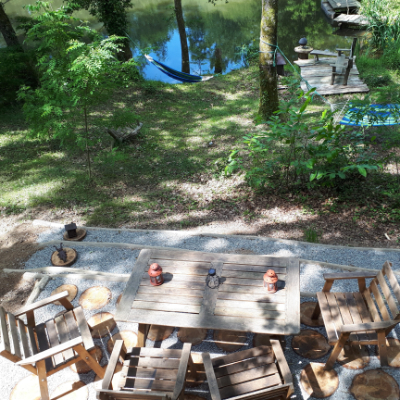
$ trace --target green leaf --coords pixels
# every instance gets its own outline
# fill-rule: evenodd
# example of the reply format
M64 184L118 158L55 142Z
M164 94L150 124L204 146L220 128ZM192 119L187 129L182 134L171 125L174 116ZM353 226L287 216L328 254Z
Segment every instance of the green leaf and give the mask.
M365 177L367 176L367 172L365 168L361 166L357 166L358 170L361 175Z
M318 173L312 173L310 176L310 181L312 181L316 178L317 174Z

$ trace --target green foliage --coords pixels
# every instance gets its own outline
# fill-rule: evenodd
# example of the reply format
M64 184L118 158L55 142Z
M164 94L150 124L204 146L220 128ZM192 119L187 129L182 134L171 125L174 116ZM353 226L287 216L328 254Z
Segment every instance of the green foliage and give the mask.
M337 184L337 180L349 178L355 174L367 177L367 171L377 170L380 165L372 146L374 138L368 139L361 130L356 130L334 124L333 119L334 114L324 111L319 121L310 124L307 118L306 111L312 100L314 88L305 95L305 100L300 107L296 104L303 95L301 90L298 97L285 102L281 102L279 110L266 122L269 129L266 133L245 136L243 142L247 147L244 151L236 150L231 153L225 173L231 173L237 169L243 170L249 184L254 187L273 186L281 186L284 182L288 188L291 185L303 185L312 186L318 184L332 186ZM246 158L241 155L245 152Z
M35 76L33 76L33 70L30 64L33 62L33 56L31 52L23 52L20 47L14 48L12 47L0 48L0 105L13 103L16 102L17 97L16 93L22 84L34 86L36 82Z
M307 242L314 243L318 243L319 241L319 235L318 231L313 226L308 227L310 228L304 229L303 234L304 232L304 237Z
M70 3L71 7L75 9L80 9L82 8L87 10L101 22L103 23L109 35L114 35L119 36L123 44L123 50L127 53L125 59L128 60L132 55L129 48L129 44L128 40L125 36L127 31L128 25L127 11L132 5L132 0L72 0Z
M372 45L377 49L385 49L393 42L398 41L400 34L400 19L398 13L393 13L393 6L391 0L365 0L362 2L361 13L368 19L369 25L369 29L372 33Z
M39 40L37 68L40 74L40 87L33 89L29 87L23 87L19 93L19 99L24 101L24 113L31 128L31 135L39 137L48 137L53 136L63 143L68 141L77 145L82 149L86 149L89 173L91 177L90 147L94 144L94 137L89 133L94 122L89 122L89 116L92 109L107 99L112 92L122 83L128 82L120 63L116 60L115 56L120 50L119 37L111 37L103 40L92 30L85 26L76 25L78 21L71 16L70 9L63 7L55 11L51 11L49 4L38 1L35 6L28 6L29 10L37 14L36 19L37 23L27 32L27 40ZM124 69L135 68L135 64L133 60L124 64ZM89 37L92 41L87 43Z

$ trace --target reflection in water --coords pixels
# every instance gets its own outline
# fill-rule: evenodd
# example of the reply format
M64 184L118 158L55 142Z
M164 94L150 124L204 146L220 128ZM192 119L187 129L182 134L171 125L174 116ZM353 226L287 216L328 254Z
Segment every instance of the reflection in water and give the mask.
M260 0L231 0L227 3L220 1L214 6L206 0L134 0L134 6L128 15L129 27L128 33L133 42L135 55L139 57L139 49L152 48L149 54L177 70L182 70L182 62L187 63L187 56L182 58L181 40L189 44L189 65L191 73L205 75L214 73L214 69L226 73L243 65L243 60L238 51L239 46L250 44L252 40L258 41L260 32L261 6ZM278 45L290 60L297 59L293 50L301 37L306 36L310 46L322 50L348 46L351 40L333 35L333 30L326 20L320 6L320 0L280 0L278 22ZM145 78L177 83L173 79L160 72L155 66L147 64L141 56L142 70ZM14 0L6 4L6 10L13 19L18 15L27 15L21 6L32 2L28 0ZM179 31L177 20L179 16L175 13L176 3L181 3L183 11ZM80 12L79 17L88 19L99 30L99 24L85 12ZM186 40L182 39L185 32L187 36ZM61 4L53 3L57 6Z

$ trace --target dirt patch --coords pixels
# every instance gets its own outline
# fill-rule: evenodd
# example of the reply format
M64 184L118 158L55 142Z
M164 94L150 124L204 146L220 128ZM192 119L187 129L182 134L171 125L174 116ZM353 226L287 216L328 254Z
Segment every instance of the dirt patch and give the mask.
M22 306L28 297L34 285L34 281L29 281L22 279L22 274L18 273L8 274L3 274L3 268L24 269L25 262L39 249L36 243L38 234L48 229L47 227L42 227L34 226L30 223L23 223L21 224L13 223L10 228L9 220L7 226L5 220L0 221L0 228L3 232L8 230L8 232L0 236L0 273L2 277L0 280L0 305L4 307L7 311L14 311Z

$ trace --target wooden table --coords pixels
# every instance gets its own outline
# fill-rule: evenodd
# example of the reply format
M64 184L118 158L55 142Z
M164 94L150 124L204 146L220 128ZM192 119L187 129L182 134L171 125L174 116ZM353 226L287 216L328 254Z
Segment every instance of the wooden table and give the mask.
M151 324L176 327L213 329L270 334L292 335L300 332L299 258L247 255L239 255L186 251L144 249L140 253L117 308L115 320L139 323L139 331L138 346L144 346L148 330ZM269 268L273 269L279 276L278 286L279 290L274 294L268 294L263 286L263 275ZM163 268L164 282L161 286L151 286L147 270L154 261ZM206 284L206 277L211 266L215 269L222 282L218 289L211 289Z

